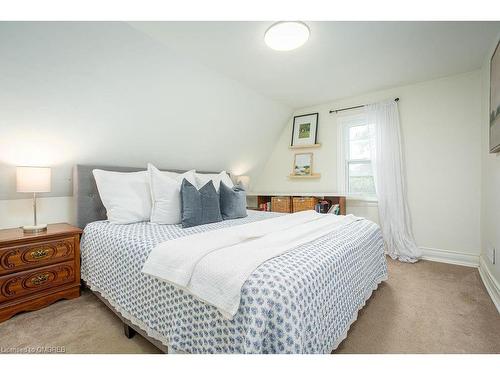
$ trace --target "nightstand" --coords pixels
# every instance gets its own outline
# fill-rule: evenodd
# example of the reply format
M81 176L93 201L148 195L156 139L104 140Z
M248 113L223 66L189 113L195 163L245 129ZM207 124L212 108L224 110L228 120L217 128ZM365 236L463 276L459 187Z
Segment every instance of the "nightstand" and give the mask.
M0 323L6 320L19 312L37 310L61 299L69 299L79 297L80 293L80 260L79 241L82 230L67 224L50 224L45 232L33 234L25 234L21 228L0 230Z

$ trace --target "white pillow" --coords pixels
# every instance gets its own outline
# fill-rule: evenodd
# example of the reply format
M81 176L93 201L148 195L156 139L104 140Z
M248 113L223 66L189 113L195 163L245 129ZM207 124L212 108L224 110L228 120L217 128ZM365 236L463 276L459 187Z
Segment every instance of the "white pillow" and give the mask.
M150 222L160 224L177 224L181 222L181 198L180 191L182 182L184 178L194 185L196 184L195 179L195 171L193 170L181 174L172 172L162 172L148 162L149 179L152 202L152 206Z
M151 198L147 171L133 172L117 172L94 169L93 173L101 200L106 210L108 220L113 223L120 224L126 224L144 221L148 221L151 214Z
M168 177L175 179L181 175L181 173L166 171L160 171L162 174ZM194 172L195 172L195 170L191 170ZM149 162L148 166L150 164ZM189 172L191 172L190 170Z
M217 192L219 192L221 182L224 182L227 187L232 188L234 185L231 179L225 170L217 174L203 174L197 173L195 174L196 178L196 185L199 190L202 187L208 182L212 180L214 185Z

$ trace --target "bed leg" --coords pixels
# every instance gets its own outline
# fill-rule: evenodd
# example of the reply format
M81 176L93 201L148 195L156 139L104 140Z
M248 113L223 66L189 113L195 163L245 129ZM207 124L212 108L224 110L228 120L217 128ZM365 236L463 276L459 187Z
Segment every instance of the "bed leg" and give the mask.
M125 323L123 323L124 331L125 336L129 339L133 338L136 333L136 331Z

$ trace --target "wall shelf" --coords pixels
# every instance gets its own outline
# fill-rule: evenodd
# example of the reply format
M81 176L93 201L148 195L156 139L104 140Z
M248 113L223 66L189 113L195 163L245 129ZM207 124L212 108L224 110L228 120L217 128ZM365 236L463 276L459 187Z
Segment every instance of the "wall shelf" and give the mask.
M292 179L314 179L322 177L320 176L322 175L318 173L314 173L311 175L296 175L290 174L288 177Z
M299 145L289 146L289 149L297 149L314 148L319 148L321 145L321 143L316 143L318 144L303 145Z

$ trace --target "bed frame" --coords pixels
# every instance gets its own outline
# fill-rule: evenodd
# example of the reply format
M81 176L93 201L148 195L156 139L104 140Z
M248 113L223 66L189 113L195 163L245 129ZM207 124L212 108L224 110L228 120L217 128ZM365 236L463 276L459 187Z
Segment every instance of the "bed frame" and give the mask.
M99 195L95 180L92 171L95 169L120 172L134 172L146 170L143 168L104 166L96 165L76 165L73 170L73 196L76 213L76 225L82 229L90 222L107 219L106 212ZM150 336L142 329L124 317L99 293L88 288L82 279L82 286L88 289L106 305L114 314L118 316L123 323L125 336L130 339L137 333L141 335L164 353L168 353L168 347L158 340ZM165 171L181 173L187 172L184 170L161 169ZM200 173L219 173L217 172L197 172Z
M123 317L99 292L93 291L85 285L84 281L82 281L82 286L86 288L91 292L105 304L113 313L119 317L123 324L124 333L127 338L130 339L134 337L136 333L143 337L155 346L164 353L169 353L168 347L158 340L150 336L143 330L139 327L135 325L129 320Z

